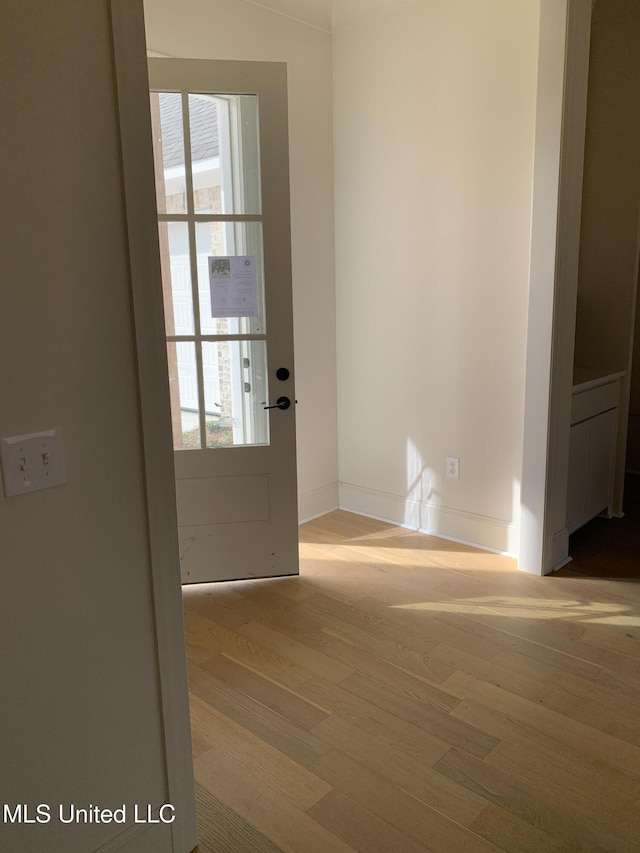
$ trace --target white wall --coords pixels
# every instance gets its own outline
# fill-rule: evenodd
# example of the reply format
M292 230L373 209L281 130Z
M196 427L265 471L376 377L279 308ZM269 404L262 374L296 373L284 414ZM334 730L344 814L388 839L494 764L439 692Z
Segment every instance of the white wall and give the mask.
M523 394L539 0L427 0L334 35L337 320L341 505L498 550L516 551L522 443ZM445 478L445 456L460 456L461 480Z
M148 49L174 57L275 61L288 62L294 319L296 371L299 513L301 520L337 507L336 366L333 207L331 35L239 0L144 0Z
M117 824L61 825L57 819L58 804L128 806L131 824L133 803L161 805L168 795L157 660L131 304L109 14L107 0L7 0L3 3L0 51L8 84L0 89L3 138L0 159L2 176L2 282L0 312L0 435L9 436L56 426L63 429L68 482L56 488L6 499L0 489L0 549L2 572L0 627L2 701L0 705L1 803L50 804L54 818L48 825L0 824L0 848L18 853L35 850L87 853L100 847L124 830ZM135 850L162 853L171 849L171 832L155 826L148 841L138 836Z

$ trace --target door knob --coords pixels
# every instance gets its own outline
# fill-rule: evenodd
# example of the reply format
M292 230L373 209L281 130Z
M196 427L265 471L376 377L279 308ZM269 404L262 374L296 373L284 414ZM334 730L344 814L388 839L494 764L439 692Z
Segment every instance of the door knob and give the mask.
M277 408L282 410L286 410L291 406L291 402L289 398L284 396L279 397L274 405L264 405L263 409L273 409Z

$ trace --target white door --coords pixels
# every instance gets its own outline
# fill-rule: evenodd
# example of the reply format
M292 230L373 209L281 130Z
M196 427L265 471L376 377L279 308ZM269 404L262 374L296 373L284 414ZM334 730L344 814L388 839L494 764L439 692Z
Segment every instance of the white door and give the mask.
M149 66L161 258L172 411L182 578L184 583L297 574L298 569L289 192L286 65L277 63L150 59Z

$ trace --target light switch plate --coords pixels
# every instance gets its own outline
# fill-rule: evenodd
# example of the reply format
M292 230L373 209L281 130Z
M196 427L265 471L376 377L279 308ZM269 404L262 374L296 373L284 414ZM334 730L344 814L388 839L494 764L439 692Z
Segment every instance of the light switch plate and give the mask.
M65 467L61 432L59 428L26 435L0 438L0 458L5 496L9 497L59 485L65 482Z

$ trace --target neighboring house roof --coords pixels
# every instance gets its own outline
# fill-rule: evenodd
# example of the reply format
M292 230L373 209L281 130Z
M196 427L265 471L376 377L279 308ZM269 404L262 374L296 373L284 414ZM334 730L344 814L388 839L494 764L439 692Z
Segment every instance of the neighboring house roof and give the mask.
M192 144L192 159L193 163L219 156L219 145L216 101L208 95L189 95L189 116ZM184 164L181 100L181 96L174 93L160 93L159 97L163 150L163 161L165 169Z

